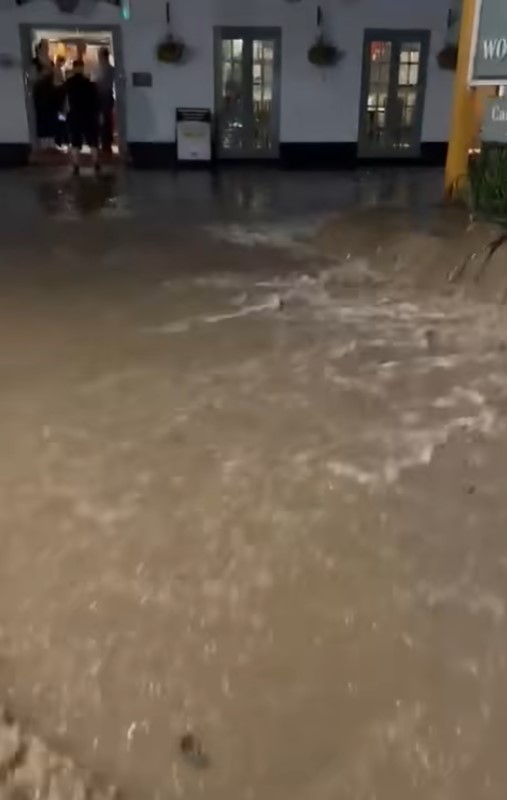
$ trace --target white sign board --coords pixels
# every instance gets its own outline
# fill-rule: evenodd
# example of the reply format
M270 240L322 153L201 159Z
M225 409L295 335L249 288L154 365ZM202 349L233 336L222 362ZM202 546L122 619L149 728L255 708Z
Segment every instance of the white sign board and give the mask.
M476 0L476 9L472 45L470 71L470 85L498 85L507 84L507 0Z

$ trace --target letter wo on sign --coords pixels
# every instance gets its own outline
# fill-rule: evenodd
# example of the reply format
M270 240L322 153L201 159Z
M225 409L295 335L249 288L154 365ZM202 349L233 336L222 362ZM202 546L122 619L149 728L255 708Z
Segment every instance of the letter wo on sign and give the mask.
M507 38L492 39L483 39L483 45L484 59L487 61L504 61L507 57Z
M493 86L507 83L507 0L475 0L476 8L476 35L474 35L474 47L471 60L470 81L472 85L484 84Z

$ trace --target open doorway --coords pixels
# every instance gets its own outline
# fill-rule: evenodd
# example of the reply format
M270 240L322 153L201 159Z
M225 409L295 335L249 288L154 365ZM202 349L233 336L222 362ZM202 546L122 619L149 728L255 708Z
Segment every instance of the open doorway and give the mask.
M79 28L21 25L21 41L26 103L32 163L46 165L66 163L68 159L69 135L66 116L67 112L62 87L65 81L72 73L73 61L81 58L85 64L85 73L93 81L100 81L99 52L104 49L108 51L114 77L112 89L112 109L108 116L108 125L102 128L101 143L105 158L114 162L123 158L126 152L125 129L125 100L123 62L120 30L116 27L105 29L94 26L84 26ZM48 66L42 77L37 67L36 56L41 43L45 43ZM86 160L87 150L85 145L84 152Z

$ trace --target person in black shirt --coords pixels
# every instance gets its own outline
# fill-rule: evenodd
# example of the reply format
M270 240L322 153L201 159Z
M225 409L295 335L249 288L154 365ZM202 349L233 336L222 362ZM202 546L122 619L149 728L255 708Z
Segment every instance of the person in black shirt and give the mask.
M84 61L78 58L73 64L73 74L65 83L67 101L68 105L68 126L70 137L73 168L75 174L79 174L80 165L79 160L81 151L84 144L88 145L91 150L95 169L98 173L100 167L98 153L99 123L100 105L96 86L84 73Z

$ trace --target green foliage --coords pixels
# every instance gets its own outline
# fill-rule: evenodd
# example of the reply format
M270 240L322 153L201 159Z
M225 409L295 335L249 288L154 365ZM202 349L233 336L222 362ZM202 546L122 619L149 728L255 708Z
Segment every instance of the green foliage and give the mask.
M471 160L469 175L470 198L473 212L507 226L507 146L497 145L483 145L480 153Z
M168 35L157 47L157 57L159 62L169 64L179 64L183 59L186 49L184 42L180 40L175 39L172 35Z

